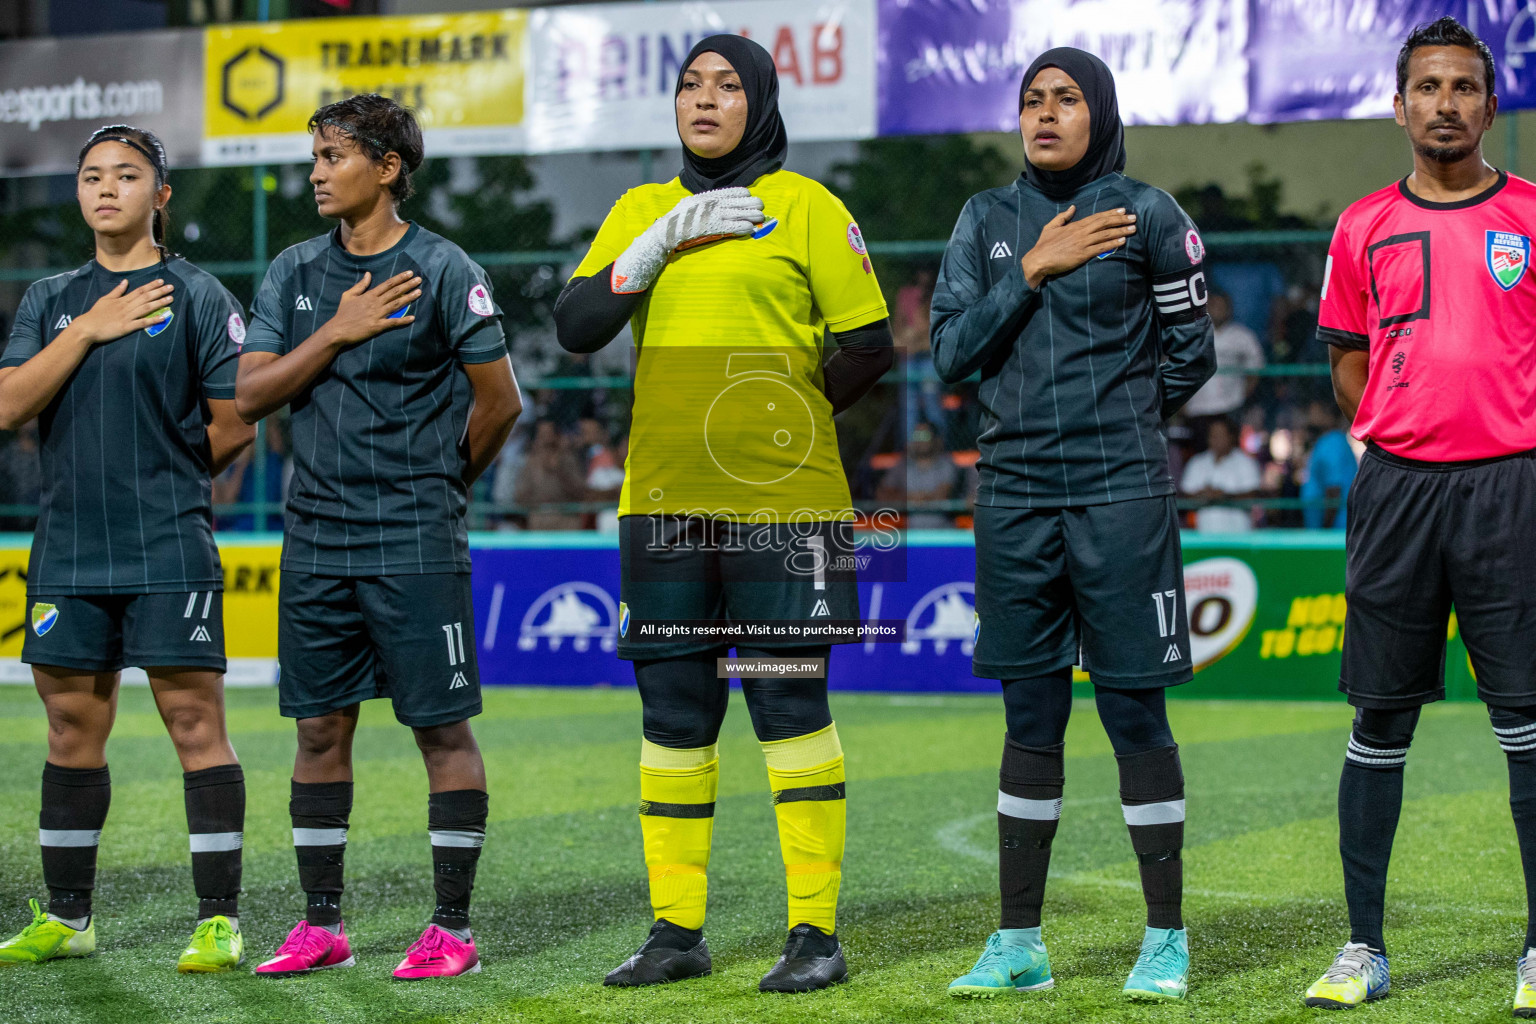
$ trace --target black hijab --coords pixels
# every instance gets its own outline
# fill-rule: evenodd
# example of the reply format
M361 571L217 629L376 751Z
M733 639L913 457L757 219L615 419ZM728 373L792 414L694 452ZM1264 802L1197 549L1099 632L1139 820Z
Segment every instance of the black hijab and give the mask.
M1126 162L1122 122L1119 115L1115 83L1110 69L1096 56L1074 47L1057 47L1044 52L1029 66L1020 85L1019 112L1023 112L1025 92L1042 69L1049 67L1059 68L1075 81L1083 93L1090 115L1090 141L1083 158L1074 166L1063 171L1053 171L1037 168L1026 159L1026 179L1051 199L1065 200L1085 185L1105 175L1123 170Z
M778 80L773 58L760 44L746 38L729 34L715 34L702 39L690 50L679 71L674 97L682 91L684 73L702 53L716 52L730 63L740 78L748 104L747 122L741 140L732 152L717 158L703 158L683 146L684 165L680 173L681 183L692 193L735 186L748 186L759 177L777 170L783 166L788 146L787 137L778 107Z

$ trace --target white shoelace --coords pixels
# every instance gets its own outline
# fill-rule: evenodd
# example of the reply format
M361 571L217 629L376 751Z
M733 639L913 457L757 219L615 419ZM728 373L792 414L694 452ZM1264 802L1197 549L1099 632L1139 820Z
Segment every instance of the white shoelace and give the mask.
M1520 980L1523 984L1536 987L1536 951L1528 950L1526 955L1520 962L1518 972Z
M1364 977L1370 969L1372 953L1364 946L1345 946L1340 952L1333 963L1324 975L1324 979L1331 982L1341 982L1357 976Z

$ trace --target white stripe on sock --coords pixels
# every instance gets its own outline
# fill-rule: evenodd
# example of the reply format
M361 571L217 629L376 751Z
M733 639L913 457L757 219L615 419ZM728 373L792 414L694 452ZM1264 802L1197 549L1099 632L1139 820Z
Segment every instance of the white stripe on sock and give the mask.
M324 846L345 845L347 841L347 828L292 828L294 846Z
M52 830L39 828L39 845L46 847L98 847L101 833L101 829L61 830Z
M190 852L194 853L226 852L243 849L243 832L226 832L224 833L194 833L189 835L190 845Z
M1493 731L1500 737L1509 738L1513 738L1525 733L1536 731L1536 722L1529 725L1502 728L1495 726Z
M1176 823L1185 821L1185 799L1174 800L1148 804L1132 805L1122 804L1123 817L1128 826L1141 826Z
M1358 742L1351 737L1347 748L1367 756L1405 756L1408 751L1409 747L1395 748L1375 748Z
M429 830L431 845L439 847L477 848L482 846L485 838L483 832L478 832L451 830Z
M999 791L997 809L1000 813L1013 818L1041 821L1060 820L1062 801L1060 797L1050 800L1028 799L1015 796Z

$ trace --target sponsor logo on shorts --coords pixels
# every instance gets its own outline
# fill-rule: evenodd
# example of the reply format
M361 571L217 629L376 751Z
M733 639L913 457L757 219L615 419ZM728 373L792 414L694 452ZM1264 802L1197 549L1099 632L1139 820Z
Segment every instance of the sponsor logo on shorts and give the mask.
M1502 290L1509 291L1525 277L1531 253L1531 243L1529 237L1511 232L1488 230L1486 234L1486 262L1490 273Z
M32 605L31 621L34 633L40 637L47 633L57 622L60 613L54 604L38 602Z
M477 283L470 288L467 298L468 307L474 313L482 317L492 315L494 311L494 305L487 289L483 284Z
M461 671L455 673L449 685L449 690L467 687L470 685L464 673Z
M189 640L195 642L208 642L213 639L206 627L199 625L194 628Z
M815 603L810 613L810 617L830 617L830 611L829 607L824 599L818 599Z

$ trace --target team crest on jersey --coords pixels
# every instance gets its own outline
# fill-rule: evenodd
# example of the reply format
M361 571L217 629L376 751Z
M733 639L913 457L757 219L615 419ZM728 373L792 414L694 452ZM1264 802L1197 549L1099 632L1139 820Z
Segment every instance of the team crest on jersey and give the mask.
M57 607L53 604L37 602L32 605L31 622L35 634L40 637L47 633L57 622L59 615Z
M754 230L752 235L753 239L761 239L765 237L773 231L778 226L779 222L777 218L770 218Z
M494 306L489 293L484 284L476 283L469 291L467 298L467 305L473 313L482 317L491 315L494 311Z
M1530 237L1510 232L1487 230L1486 235L1486 261L1490 273L1501 289L1508 291L1517 285L1525 276L1531 253Z
M167 308L163 308L152 315L165 314L165 318L157 323L146 326L145 333L150 337L155 337L162 332L172 323L175 314Z
M409 304L392 313L387 314L386 318L391 319L399 319L405 316L410 311L411 307Z
M867 248L860 231L856 223L850 222L847 227L847 239L848 243L855 253L862 257L867 255Z

